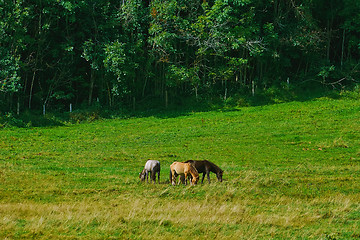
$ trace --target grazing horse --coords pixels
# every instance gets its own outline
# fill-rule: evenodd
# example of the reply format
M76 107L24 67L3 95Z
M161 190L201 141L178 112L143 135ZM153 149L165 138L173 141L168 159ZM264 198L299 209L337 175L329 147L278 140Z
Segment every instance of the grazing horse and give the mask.
M185 186L187 183L187 179L188 175L191 175L192 177L191 185L196 185L199 179L199 175L195 167L189 163L175 162L170 165L170 180L173 186L174 185L176 184L176 178L179 174L180 175L185 177Z
M145 181L145 177L147 182L148 182L148 178L149 172L151 173L150 180L156 182L156 173L158 173L158 183L160 183L160 162L156 160L148 160L146 163L144 168L140 174L139 177L141 180L141 181Z
M203 173L203 175L201 183L203 183L205 176L206 173L207 177L209 183L210 185L210 175L209 177L210 172L214 172L216 174L218 181L222 182L223 170L213 163L209 161L205 160L189 160L184 163L190 163L197 169L198 173Z

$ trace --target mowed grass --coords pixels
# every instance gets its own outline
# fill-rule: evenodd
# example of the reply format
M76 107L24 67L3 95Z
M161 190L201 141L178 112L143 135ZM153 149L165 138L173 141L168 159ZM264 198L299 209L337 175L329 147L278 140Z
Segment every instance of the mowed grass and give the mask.
M240 108L229 111L191 112L175 117L150 117L123 119L101 120L91 123L76 124L47 128L20 128L0 130L0 238L5 239L231 239L358 239L360 235L360 100L349 98L337 99L321 98L306 102L295 102L266 106ZM171 186L169 182L169 165L174 161L184 161L190 159L208 159L224 169L224 182L218 183L214 174L210 174L212 182L191 186ZM148 158L161 161L161 184L140 183L138 176Z

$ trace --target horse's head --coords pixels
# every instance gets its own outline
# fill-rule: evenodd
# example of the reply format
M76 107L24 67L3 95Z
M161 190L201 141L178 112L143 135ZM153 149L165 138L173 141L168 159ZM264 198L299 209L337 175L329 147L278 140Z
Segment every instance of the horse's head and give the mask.
M191 176L192 176L192 180L191 180L193 185L196 185L199 180L199 174L197 170L193 164L189 163L187 164L189 164L189 168Z
M218 180L218 181L222 182L223 170L221 170L216 173Z
M197 175L197 176L192 178L191 181L192 185L196 185L199 180L199 175Z
M192 180L192 185L196 185L199 180L199 175L197 174L195 174L195 178L193 175L191 182Z
M139 177L141 181L145 181L145 168L139 175Z

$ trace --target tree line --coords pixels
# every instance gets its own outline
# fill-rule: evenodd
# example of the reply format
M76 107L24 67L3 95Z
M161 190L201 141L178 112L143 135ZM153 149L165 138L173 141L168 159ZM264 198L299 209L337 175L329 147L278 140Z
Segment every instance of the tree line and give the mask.
M98 104L105 107L133 106L160 98L166 105L169 99L191 97L195 99L204 99L214 97L228 98L232 96L254 95L274 89L326 86L333 88L345 87L355 85L359 76L360 38L360 1L354 0L141 0L0 0L0 111L13 111L17 109L38 109L44 106L63 107L71 103L77 106Z

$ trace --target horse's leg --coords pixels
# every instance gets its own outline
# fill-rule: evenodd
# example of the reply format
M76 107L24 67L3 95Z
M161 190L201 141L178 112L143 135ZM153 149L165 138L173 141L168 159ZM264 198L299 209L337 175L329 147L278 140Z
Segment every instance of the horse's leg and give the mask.
M180 183L184 184L185 183L185 179L184 175L180 175L179 180L179 185Z
M203 184L203 183L205 176L206 173L204 172L203 174L201 183Z
M146 181L148 184L148 179L149 173L146 169L145 173L146 177Z
M172 185L174 185L175 187L176 183L176 179L177 175L176 177L176 172L172 170L171 169L172 177Z
M160 171L158 171L158 184L160 184Z
M176 185L175 180L176 179L175 176L175 172L171 170L171 175L172 173L171 177L171 181L172 185L176 186L174 185Z
M188 176L189 181L192 182L193 177L190 173Z
M210 171L207 171L207 177L209 185L210 183L210 175L209 177Z
M156 175L155 171L151 171L151 181L155 182L154 183L155 185Z
M170 168L169 179L170 183L172 183L172 175L173 175L171 170Z

